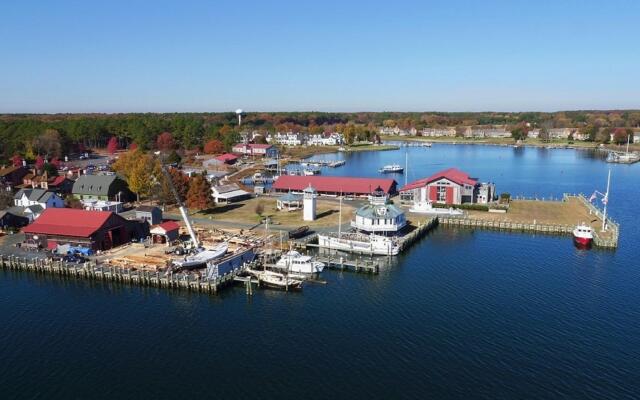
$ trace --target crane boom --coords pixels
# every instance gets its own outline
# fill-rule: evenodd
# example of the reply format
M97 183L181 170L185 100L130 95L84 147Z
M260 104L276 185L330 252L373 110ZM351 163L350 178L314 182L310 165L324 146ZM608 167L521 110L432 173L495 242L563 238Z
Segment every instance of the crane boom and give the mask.
M168 171L164 163L160 162L161 170L174 196L176 201L183 220L187 228L189 234L193 242L194 248L199 248L200 244L198 240L192 225L188 217L187 211L173 183L171 176Z

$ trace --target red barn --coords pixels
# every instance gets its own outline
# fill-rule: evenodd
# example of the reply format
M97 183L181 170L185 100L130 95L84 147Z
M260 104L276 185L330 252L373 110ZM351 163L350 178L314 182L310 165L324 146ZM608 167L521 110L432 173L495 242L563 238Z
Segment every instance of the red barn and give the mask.
M273 185L273 189L278 192L300 192L311 185L320 194L335 196L341 195L362 196L368 196L379 186L387 195L391 195L395 194L397 185L396 181L392 179L372 178L341 177L319 176L296 176L287 175L279 177Z
M130 240L129 222L122 217L112 212L102 211L92 211L64 208L47 208L35 222L22 229L26 236L25 244L29 246L54 249L60 244L70 244L74 246L89 248L93 250L107 250L126 243Z

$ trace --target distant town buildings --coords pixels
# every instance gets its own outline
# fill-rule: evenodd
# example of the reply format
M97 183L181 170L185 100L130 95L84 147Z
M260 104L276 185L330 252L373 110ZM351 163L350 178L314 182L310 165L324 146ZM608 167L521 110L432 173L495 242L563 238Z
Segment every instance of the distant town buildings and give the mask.
M241 143L233 146L232 151L234 153L248 156L269 157L274 158L278 156L278 151L273 145L267 144L255 144L251 143L247 144Z
M267 135L266 140L269 144L277 144L287 146L299 146L303 145L316 146L335 146L344 144L344 139L342 134L336 132L317 134L312 134L288 132L287 133L276 132L276 133Z

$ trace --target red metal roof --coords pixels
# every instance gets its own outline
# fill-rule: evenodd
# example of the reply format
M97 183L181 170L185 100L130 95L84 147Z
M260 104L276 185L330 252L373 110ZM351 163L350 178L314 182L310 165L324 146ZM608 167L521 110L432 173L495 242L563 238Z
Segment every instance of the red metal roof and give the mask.
M166 232L177 230L181 227L180 226L177 222L173 221L167 221L157 225L157 228L160 228Z
M220 161L224 161L222 162L237 160L238 158L238 156L228 153L227 153L216 157L215 158Z
M90 236L104 225L113 213L109 211L91 211L78 209L62 208L48 208L32 223L21 230L25 233L59 235L85 238Z
M371 178L345 177L315 176L294 176L287 175L279 177L273 185L273 188L277 190L291 190L300 191L305 189L310 185L319 192L326 192L364 194L369 194L379 186L385 193L389 194L395 192L396 183L394 179Z
M410 183L400 189L400 191L404 191L418 188L423 187L434 181L445 178L451 181L460 185L466 184L471 185L476 185L477 180L470 178L468 174L456 168L450 168L438 172L426 178L423 178Z

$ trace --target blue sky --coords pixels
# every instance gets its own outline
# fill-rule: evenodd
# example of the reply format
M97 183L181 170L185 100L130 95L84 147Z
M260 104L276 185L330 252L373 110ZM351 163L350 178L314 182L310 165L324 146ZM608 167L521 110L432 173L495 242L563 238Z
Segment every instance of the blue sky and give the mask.
M539 110L640 108L640 1L597 1L359 1L154 1L21 1L0 2L0 112L119 112L230 111L239 107L251 111L317 110L322 111L428 111Z

